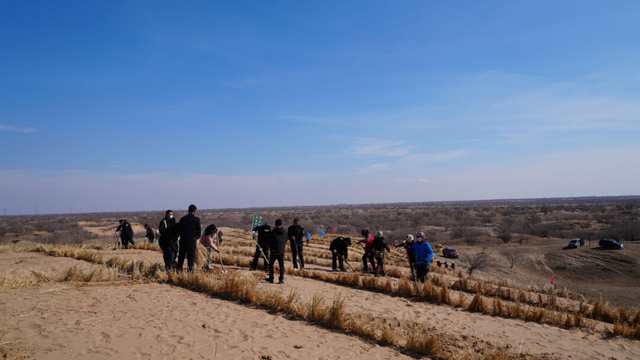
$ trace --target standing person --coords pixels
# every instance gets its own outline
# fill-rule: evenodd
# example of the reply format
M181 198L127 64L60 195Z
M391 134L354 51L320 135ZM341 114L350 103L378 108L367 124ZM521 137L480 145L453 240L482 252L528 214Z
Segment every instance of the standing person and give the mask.
M362 232L364 239L359 241L359 243L365 243L364 252L362 257L363 265L363 271L368 273L369 269L368 266L368 262L370 262L373 270L375 270L375 265L373 255L372 245L373 241L373 236L368 229L363 229Z
M382 231L378 231L375 238L373 239L372 246L374 253L374 257L377 263L376 267L374 268L375 272L375 276L386 276L385 266L384 268L385 249L390 252L391 251L384 238Z
M416 260L415 253L411 252L410 250L414 243L415 243L414 236L410 234L408 234L404 242L400 244L395 246L397 248L402 246L406 250L412 275L412 277L415 276L415 268Z
M304 269L303 245L304 229L303 227L299 225L299 219L295 217L293 224L288 229L288 237L291 242L292 258L294 269L298 269L297 258L299 256L300 264L300 269Z
M348 257L348 248L351 244L351 238L338 237L332 241L330 245L330 251L332 251L332 270L337 272L337 262L339 262L340 271L345 271L344 265L343 261L347 261Z
M128 244L131 243L131 245L135 245L134 240L133 241L134 234L132 229L128 221L123 219L119 220L119 225L115 230L116 232L120 231L120 235L122 243L122 245L126 248L124 249L128 249Z
M280 271L279 278L279 284L284 284L284 257L287 240L287 233L282 226L282 221L278 218L275 222L275 228L270 232L269 239L270 256L269 267L269 277L265 280L270 283L274 283L274 264L277 260Z
M197 208L195 205L191 204L188 209L188 214L180 219L179 226L180 239L179 254L177 268L177 272L182 272L185 256L187 257L188 265L188 271L193 273L197 241L202 233L200 219L195 216L197 212Z
M176 225L176 221L172 210L167 210L165 213L165 218L161 220L158 227L160 235L158 242L163 252L163 258L165 265L165 272L176 268L176 260L178 253L178 248L177 239L179 234Z
M258 263L259 259L263 254L264 269L268 271L268 263L267 259L269 258L269 237L271 230L270 224L266 223L266 224L260 226L254 227L253 231L258 233L258 242L250 270L256 270Z
M433 258L434 254L432 249L424 233L421 232L416 235L417 241L411 248L410 251L414 253L416 257L416 267L417 277L420 282L425 282L428 278L428 274L431 262Z
M221 253L217 247L214 242L214 239L218 233L217 227L213 224L206 227L200 239L200 243L206 248L208 253L207 256L207 260L206 265L203 266L203 269L210 270L210 257L212 248L215 252Z
M144 227L146 230L145 240L149 242L150 243L154 243L155 237L155 235L151 227L148 226L148 224L144 224Z

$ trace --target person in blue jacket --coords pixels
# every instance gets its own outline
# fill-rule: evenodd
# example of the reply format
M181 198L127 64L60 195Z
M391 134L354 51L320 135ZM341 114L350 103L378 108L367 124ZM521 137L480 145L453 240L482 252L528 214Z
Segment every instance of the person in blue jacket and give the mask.
M416 261L415 265L416 269L417 277L420 282L425 282L428 278L428 274L431 262L433 258L434 254L432 249L424 233L421 232L416 235L416 241L409 250L413 253L415 253Z

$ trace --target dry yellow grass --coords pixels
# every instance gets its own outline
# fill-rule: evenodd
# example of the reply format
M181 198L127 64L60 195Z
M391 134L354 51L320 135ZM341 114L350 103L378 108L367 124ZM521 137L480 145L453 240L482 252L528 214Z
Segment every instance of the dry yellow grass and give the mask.
M504 313L504 309L502 301L500 297L494 297L493 300L493 314L496 314L501 315Z
M20 273L6 272L0 273L0 287L3 288L11 288L11 289L23 287L33 286L39 284L46 283L55 281L52 275L41 271L31 270L32 271L18 272Z
M407 339L405 347L410 350L422 355L437 355L437 350L439 343L438 339L432 336L426 335L427 330L416 329L410 333Z
M390 324L386 323L388 324L384 324L380 338L379 343L386 346L397 346L398 344L398 338L394 330L392 329L391 328Z
M471 311L478 312L486 313L488 310L485 302L481 293L477 292L476 294L469 305L467 309Z
M595 328L596 320L613 322L622 319L633 319L627 327L635 327L640 319L640 312L616 308L595 300L589 313L585 305L581 304L578 311L583 316L573 315L570 322L567 315L564 320L558 320L564 310L557 308L555 312L539 305L544 303L544 298L537 296L534 300L538 307L523 307L521 299L529 302L527 291L502 288L503 284L495 281L489 281L482 284L478 279L461 276L454 285L460 289L459 303L466 308L475 309L480 306L480 312L500 316L517 318L544 323L558 325L566 325L570 323L574 326L579 327L586 326ZM295 270L287 268L288 273L343 285L400 296L411 297L416 296L424 301L433 301L442 303L453 304L448 291L437 287L430 281L424 284L414 284L410 286L402 280L395 285L390 278L383 279L371 277L363 277L356 274L337 276L319 271ZM121 258L112 258L106 259L94 250L76 246L38 245L27 251L43 252L55 256L66 256L100 264L104 263L111 267L132 275L134 279L150 278L161 279L167 278L159 264L149 264L142 262L135 262ZM501 312L485 304L481 293L477 293L467 308L463 288L471 288L486 291L494 282L496 287L490 291L498 296L508 296L516 299L515 303L504 305ZM250 259L226 254L221 257L226 264L230 264L248 267ZM198 247L197 262L206 260L206 254L203 247ZM252 296L252 302L260 302L256 298ZM551 298L555 293L546 297Z
M17 273L7 272L0 273L0 287L5 288L14 288L25 287L54 282L96 282L115 281L120 279L118 271L113 269L102 268L90 270L85 269L78 265L73 265L59 275L54 275L53 273L35 270L26 271Z

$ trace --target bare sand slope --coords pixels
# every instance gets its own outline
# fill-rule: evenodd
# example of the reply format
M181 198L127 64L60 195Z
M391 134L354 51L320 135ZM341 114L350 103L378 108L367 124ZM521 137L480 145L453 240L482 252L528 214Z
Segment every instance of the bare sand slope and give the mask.
M280 359L284 358L307 359L350 359L366 357L376 359L403 359L408 357L393 350L364 342L355 337L333 332L298 321L287 320L281 316L220 300L179 288L158 284L126 285L62 288L58 285L0 292L0 354L6 354L8 358L59 359L213 359ZM34 312L19 312L36 308L44 309ZM67 306L79 306L71 309L55 309ZM99 306L80 306L95 303L103 304Z
M286 276L284 285L272 285L265 282L261 286L281 287L286 293L295 287L307 299L315 293L325 294L327 300L331 300L335 294L340 293L347 298L347 311L394 319L419 322L435 328L438 333L446 333L461 337L473 337L504 346L508 345L512 348L519 349L521 345L523 353L538 354L550 354L564 358L585 359L612 357L618 359L640 359L640 341L614 337L609 339L605 335L586 329L568 329L515 319L488 316L451 307L412 301L408 299L344 287L320 281L292 276Z
M83 261L70 258L48 256L40 253L24 253L4 252L0 254L0 272L16 273L33 270L43 271L58 274L72 266L77 265L87 269L100 269L104 266L90 263Z

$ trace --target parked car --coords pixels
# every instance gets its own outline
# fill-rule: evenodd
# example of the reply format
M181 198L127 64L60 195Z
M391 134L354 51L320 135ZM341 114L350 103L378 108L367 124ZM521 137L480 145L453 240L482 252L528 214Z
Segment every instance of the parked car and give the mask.
M580 239L572 239L571 241L570 239L568 246L567 246L569 249L574 248L578 248L582 245L581 244L579 240Z
M579 238L576 238L571 240L578 240L580 244L580 246L584 246L585 242L583 239Z
M614 240L610 239L601 239L599 242L599 246L606 249L624 249L624 245Z
M451 248L444 248L443 251L443 257L456 258L456 260L459 256L458 253L455 249Z

